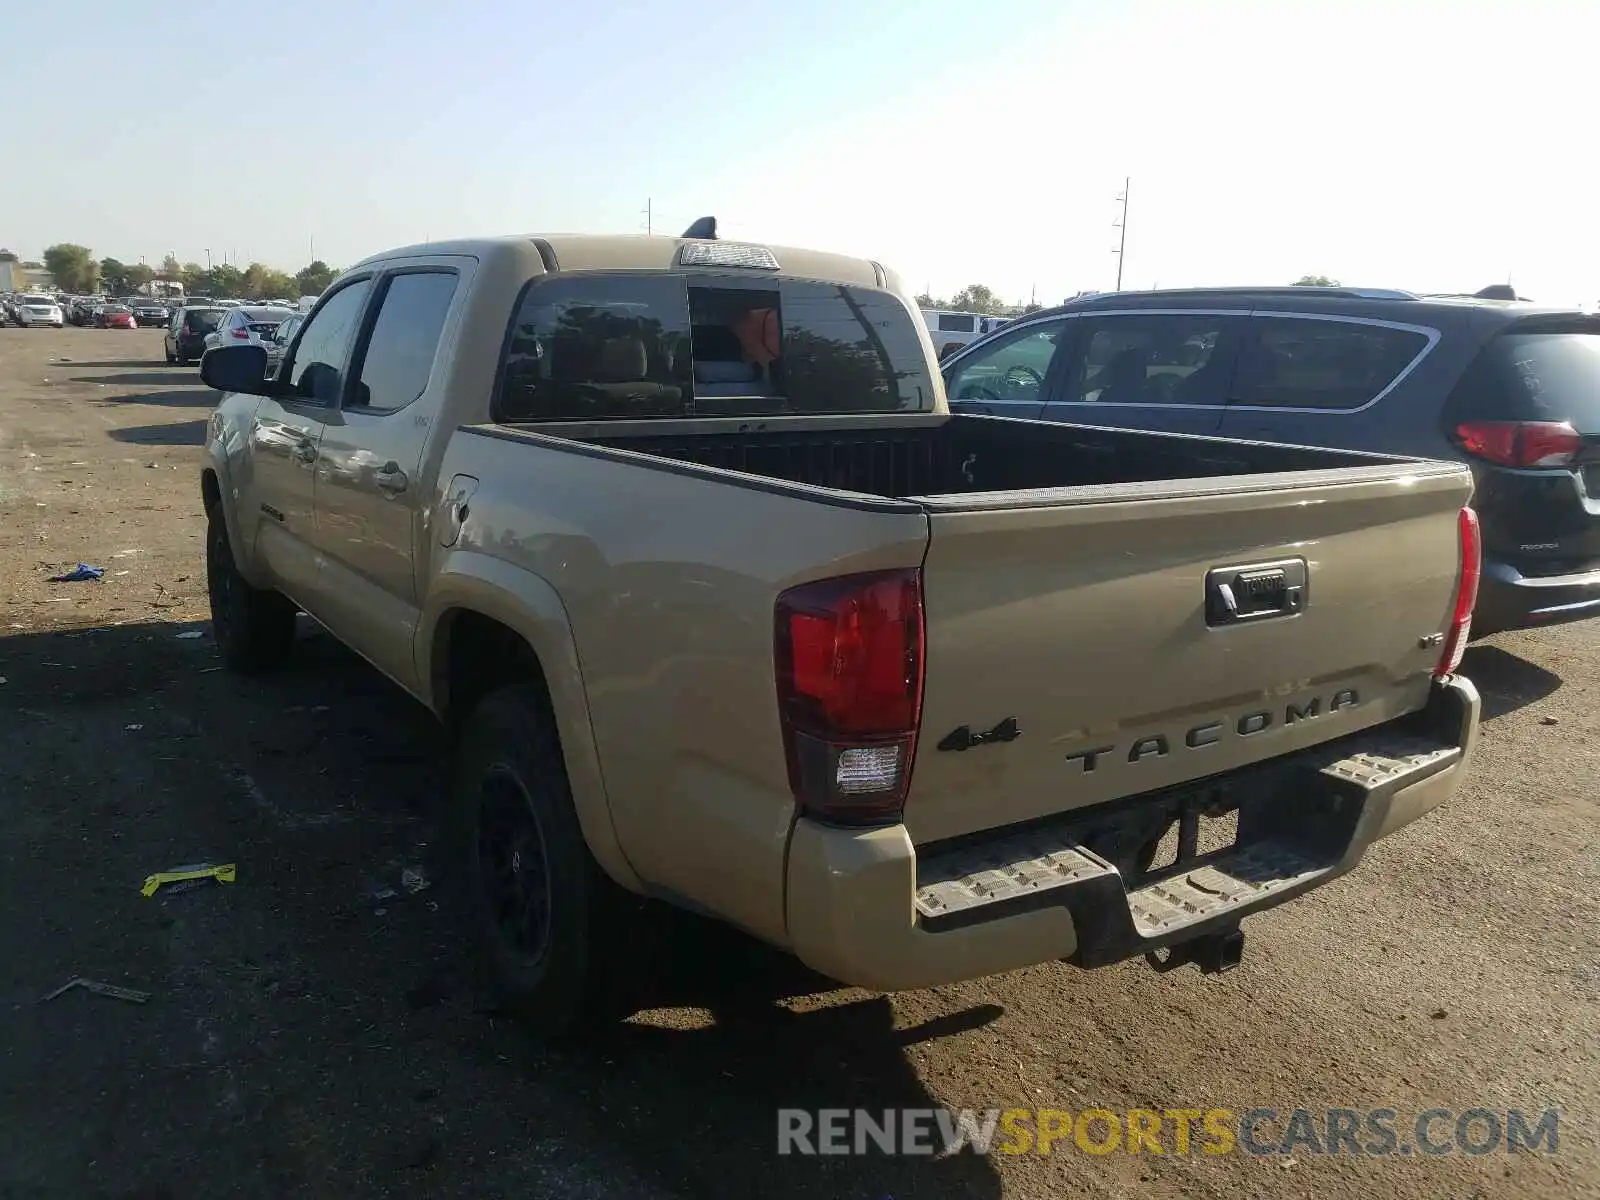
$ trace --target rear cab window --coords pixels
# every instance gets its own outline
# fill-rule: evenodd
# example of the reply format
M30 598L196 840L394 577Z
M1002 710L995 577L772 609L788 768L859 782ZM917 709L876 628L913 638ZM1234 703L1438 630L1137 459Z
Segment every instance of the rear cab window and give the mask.
M624 276L598 273L537 279L529 285L512 321L495 407L495 418L509 422L924 411L932 407L934 393L916 319L895 296L875 289L779 277L761 278L698 273Z

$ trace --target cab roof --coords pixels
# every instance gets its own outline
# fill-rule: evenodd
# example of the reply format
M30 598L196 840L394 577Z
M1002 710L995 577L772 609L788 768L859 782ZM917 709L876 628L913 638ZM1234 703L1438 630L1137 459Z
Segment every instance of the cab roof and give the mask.
M888 275L880 265L869 260L799 248L730 240L640 235L547 234L473 238L417 244L372 255L355 266L364 266L392 259L440 255L465 255L483 259L502 257L524 258L535 251L547 272L612 270L677 271L684 246L697 245L731 247L750 246L769 251L778 263L778 270L727 265L698 264L680 269L746 272L755 277L766 275L796 277L868 287L888 287Z

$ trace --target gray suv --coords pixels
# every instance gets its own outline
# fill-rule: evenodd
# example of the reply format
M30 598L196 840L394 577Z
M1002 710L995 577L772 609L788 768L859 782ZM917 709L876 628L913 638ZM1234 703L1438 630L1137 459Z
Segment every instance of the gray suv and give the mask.
M1600 615L1600 317L1580 310L1472 297L1424 297L1402 292L1338 288L1282 287L1102 294L1029 315L968 346L941 365L954 411L1453 459L1468 462L1474 473L1485 560L1473 632L1480 634Z

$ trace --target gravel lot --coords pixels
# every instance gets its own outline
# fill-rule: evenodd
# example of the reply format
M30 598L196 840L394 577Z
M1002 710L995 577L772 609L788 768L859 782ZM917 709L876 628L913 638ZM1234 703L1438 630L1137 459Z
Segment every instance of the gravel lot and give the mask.
M425 712L326 637L309 633L294 668L265 682L244 682L219 671L207 631L196 463L211 394L191 371L164 366L158 331L0 330L0 703L9 735L0 768L1 907L0 1196L405 1195L673 1197L1176 1196L1349 1197L1600 1196L1600 808L1600 622L1495 638L1470 651L1465 669L1484 691L1489 717L1473 778L1453 804L1377 847L1354 875L1248 924L1244 966L1220 979L1129 964L1090 975L1054 964L976 983L890 997L832 988L768 949L686 919L664 919L647 1012L583 1043L543 1047L493 1010L472 980L434 888L408 894L399 877L410 864L437 875L431 836L444 747ZM1233 1108L1561 1108L1557 1154L1371 1158L1084 1154L1065 1141L1050 1156L777 1158L777 1107L972 1107ZM145 899L138 886L150 871L206 860L238 863L238 883ZM38 999L77 975L150 991L144 1006L81 992ZM79 560L107 569L100 583L46 583Z

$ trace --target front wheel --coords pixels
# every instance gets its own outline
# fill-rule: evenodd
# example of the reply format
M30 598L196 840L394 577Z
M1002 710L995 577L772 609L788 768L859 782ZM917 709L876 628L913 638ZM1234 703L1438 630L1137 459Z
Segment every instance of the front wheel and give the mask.
M218 505L214 504L208 510L207 551L207 580L214 635L226 666L237 673L254 674L282 666L291 655L296 629L296 606L280 593L272 590L255 588L239 573L232 554L225 521Z
M451 806L466 903L482 959L504 1004L542 1033L557 1036L616 1011L621 961L631 948L619 925L636 902L604 874L590 855L575 811L551 710L541 688L519 684L490 694L466 720L458 750Z

